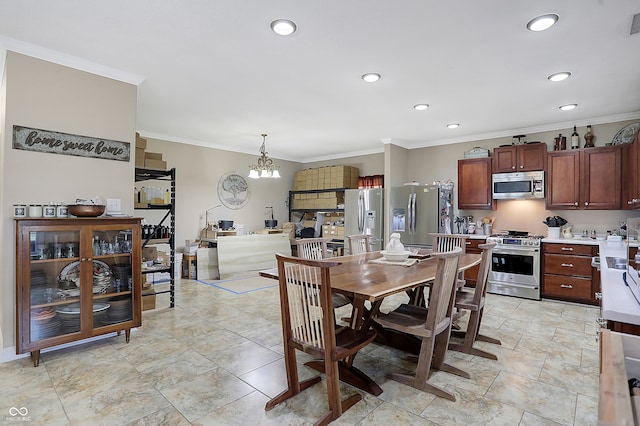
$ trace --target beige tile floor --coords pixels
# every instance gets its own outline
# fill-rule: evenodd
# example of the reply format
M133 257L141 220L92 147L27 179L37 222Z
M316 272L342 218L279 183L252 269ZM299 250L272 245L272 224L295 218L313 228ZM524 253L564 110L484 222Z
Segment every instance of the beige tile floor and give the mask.
M10 407L27 407L30 425L311 425L326 409L326 390L324 383L316 385L268 412L264 412L264 404L285 387L277 287L238 295L188 279L177 282L176 308L144 312L142 328L132 332L131 343L125 344L123 336L115 336L69 348L43 353L41 365L35 369L28 358L0 364L0 424L15 424L17 418L9 415ZM598 348L595 338L596 308L550 301L532 301L489 294L483 322L483 333L502 339L502 346L478 343L482 347L498 355L498 362L449 351L449 362L470 372L471 380L440 372L432 374L432 381L456 393L457 401L451 402L385 379L385 373L413 368L400 351L373 344L358 354L355 364L378 382L384 391L378 398L368 394L333 424L340 425L486 425L588 425L597 423L598 373ZM305 378L317 374L301 364L300 375ZM403 300L400 296L383 304L384 311ZM353 387L341 383L343 396L357 392ZM159 297L158 306L167 306L167 300ZM300 364L309 359L303 354L297 358Z

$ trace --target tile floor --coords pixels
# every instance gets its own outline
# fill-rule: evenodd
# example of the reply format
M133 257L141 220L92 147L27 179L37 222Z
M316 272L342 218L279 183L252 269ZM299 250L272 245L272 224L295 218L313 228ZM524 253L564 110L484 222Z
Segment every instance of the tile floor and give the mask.
M182 280L177 283L176 308L144 312L142 328L132 332L131 343L125 344L123 336L115 336L69 348L43 353L40 367L34 368L29 358L0 364L0 424L14 424L18 417L8 414L11 407L27 407L29 424L48 425L310 425L327 409L324 382L316 385L268 412L264 412L264 404L285 387L277 287L241 294L236 294L191 280ZM378 382L384 391L378 398L368 394L333 424L340 425L486 425L588 425L597 423L598 373L598 346L594 339L597 308L549 301L532 301L489 294L483 322L483 333L502 339L502 346L480 343L476 344L498 355L498 362L449 351L448 362L471 372L471 380L438 371L432 375L432 381L456 393L457 401L451 402L385 379L385 373L411 368L401 352L373 344L358 354L355 364ZM301 365L300 374L304 379L317 373ZM383 304L384 311L403 300L400 296ZM341 384L343 396L357 391L348 385ZM301 364L309 359L302 353L297 359ZM158 306L167 306L166 300L159 297Z

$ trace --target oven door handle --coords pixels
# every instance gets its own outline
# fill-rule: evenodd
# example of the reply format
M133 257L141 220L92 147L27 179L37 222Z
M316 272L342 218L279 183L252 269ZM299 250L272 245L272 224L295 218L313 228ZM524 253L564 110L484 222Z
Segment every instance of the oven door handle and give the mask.
M503 254L526 255L528 254L533 255L537 255L540 251L540 249L536 248L535 249L529 248L524 248L520 249L516 248L494 248L493 253L496 254Z
M516 287L530 289L538 289L539 285L538 284L534 285L529 285L516 283L499 281L491 280L490 279L487 283L501 286Z

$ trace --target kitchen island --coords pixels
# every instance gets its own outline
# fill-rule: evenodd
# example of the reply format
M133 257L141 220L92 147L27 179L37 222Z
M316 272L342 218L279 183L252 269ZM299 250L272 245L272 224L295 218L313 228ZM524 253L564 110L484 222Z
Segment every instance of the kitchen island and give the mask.
M224 279L239 273L250 271L257 271L276 267L275 253L291 255L291 246L288 234L282 233L275 234L259 234L232 236L223 236L213 240L215 247L197 249L197 279Z
M640 334L640 304L635 298L631 290L626 284L623 278L626 269L617 269L609 267L607 263L607 257L627 259L628 253L626 242L602 241L599 246L600 256L601 291L602 295L601 306L602 318L607 321L607 328L617 331L633 334ZM631 242L632 245L637 243Z

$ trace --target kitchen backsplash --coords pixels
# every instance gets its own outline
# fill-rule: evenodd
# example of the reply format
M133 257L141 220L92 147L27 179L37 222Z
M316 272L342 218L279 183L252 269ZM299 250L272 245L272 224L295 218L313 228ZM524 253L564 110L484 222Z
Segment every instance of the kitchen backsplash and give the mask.
M498 202L498 209L494 211L482 210L467 210L459 211L457 215L472 215L475 221L480 220L486 216L495 217L494 232L502 230L517 230L526 231L536 235L547 236L547 227L543 222L546 217L558 215L566 219L572 227L572 233L576 235L581 234L583 230L594 231L598 234L604 234L608 231L618 229L620 221L625 221L631 217L640 217L640 211L616 210L595 210L591 211L579 210L546 210L544 200L504 200Z

